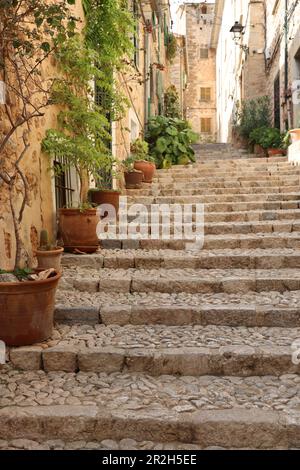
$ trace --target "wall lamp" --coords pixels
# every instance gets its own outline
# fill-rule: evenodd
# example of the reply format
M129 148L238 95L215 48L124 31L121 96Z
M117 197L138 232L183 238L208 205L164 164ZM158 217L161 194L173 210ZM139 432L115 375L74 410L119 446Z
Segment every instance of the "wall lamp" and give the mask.
M240 22L236 21L230 30L231 33L233 33L233 39L236 45L238 45L245 53L249 52L249 47L243 44L240 44L240 42L244 33L245 28Z

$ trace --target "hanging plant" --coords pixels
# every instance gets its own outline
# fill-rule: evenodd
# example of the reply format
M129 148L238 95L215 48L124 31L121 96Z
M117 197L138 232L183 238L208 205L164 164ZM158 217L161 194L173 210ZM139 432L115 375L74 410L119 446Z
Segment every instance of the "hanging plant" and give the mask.
M175 59L177 51L177 43L176 36L172 33L168 33L166 49L166 55L169 62L173 62L174 58Z

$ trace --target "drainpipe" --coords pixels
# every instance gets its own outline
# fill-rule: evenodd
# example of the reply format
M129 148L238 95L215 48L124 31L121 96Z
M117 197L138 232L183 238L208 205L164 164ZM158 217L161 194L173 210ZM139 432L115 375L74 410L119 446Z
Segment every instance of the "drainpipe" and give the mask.
M149 116L148 115L149 103L148 105L150 92L149 93L150 78L150 74L149 76L150 71L149 58L149 33L148 33L145 28L145 52L144 59L145 57L144 66L144 77L145 81L144 90L144 119L145 129L146 129Z
M287 107L287 93L289 81L289 66L288 59L289 61L288 41L288 31L289 27L288 22L288 0L285 0L285 27L284 25L285 31L285 80L284 84L285 88L285 104ZM288 120L288 118L285 122L285 129L288 130L289 125Z

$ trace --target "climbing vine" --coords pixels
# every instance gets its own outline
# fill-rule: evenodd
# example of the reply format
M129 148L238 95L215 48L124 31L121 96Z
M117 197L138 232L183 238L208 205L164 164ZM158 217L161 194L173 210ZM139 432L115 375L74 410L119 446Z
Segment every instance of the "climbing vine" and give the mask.
M56 129L49 129L42 144L42 149L52 157L64 156L64 167L60 167L59 171L64 170L68 167L75 167L81 180L81 204L87 200L87 192L82 182L89 173L96 177L100 170L109 171L112 165L112 158L110 154L108 143L110 139L109 129L110 125L109 120L117 120L123 116L128 104L116 81L116 73L126 69L133 46L132 39L134 21L132 16L125 7L126 2L122 0L85 0L84 9L86 16L86 24L83 32L74 36L64 43L55 56L62 75L54 82L52 97L52 103L62 107L58 115L58 125ZM101 94L101 100L94 100L95 91Z

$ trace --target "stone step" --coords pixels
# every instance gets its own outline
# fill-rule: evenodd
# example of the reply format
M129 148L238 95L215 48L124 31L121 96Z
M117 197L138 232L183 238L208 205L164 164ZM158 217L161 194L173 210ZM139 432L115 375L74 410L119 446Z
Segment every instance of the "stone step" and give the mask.
M253 200L248 202L204 203L204 205L200 198L197 200L193 199L188 202L189 198L187 197L184 204L193 205L192 210L195 212L201 210L196 206L203 204L205 213L220 212L230 212L255 211L262 210L267 211L290 210L296 210L300 208L300 200L278 201L265 201L259 202ZM154 211L156 203L147 203L142 200L138 203L144 205L143 210L139 209L139 212L149 214L153 208ZM182 205L182 198L177 199L177 198L167 198L163 201L158 200L158 204L165 204L170 205L177 204ZM133 210L128 203L128 211ZM183 207L179 207L179 211L183 211ZM170 212L172 212L172 207L169 208ZM159 206L156 210L159 211Z
M98 307L57 307L55 313L56 322L68 324L79 324L86 323L92 325L100 324L125 326L126 325L156 325L179 326L192 324L205 326L209 325L213 325L237 327L241 326L254 327L296 327L300 328L300 308L277 308L273 306L261 306L240 304L223 307L208 304L200 307L185 305L177 305L147 306L141 304L139 305L118 305Z
M194 164L191 164L187 166L176 165L169 169L157 169L155 174L162 175L175 175L185 173L190 174L195 173L208 172L215 173L222 172L228 175L232 172L239 172L241 175L246 172L261 171L275 171L279 170L286 171L298 171L299 169L289 163L287 159L280 161L273 162L271 161L248 161L246 165L243 159L240 161L236 160L230 161L208 161L198 161Z
M116 451L139 450L143 451L148 450L158 451L175 450L225 450L227 449L219 447L216 449L214 446L203 448L198 445L178 442L163 443L165 442L142 441L126 438L119 440L105 439L101 441L78 439L74 441L68 441L60 439L36 440L26 439L0 440L0 450L18 451L22 450L39 451L45 450L50 451L56 450L73 451L81 450L100 451L111 450Z
M186 326L147 325L137 326L133 325L123 326L114 325L108 326L100 325L62 325L58 324L52 338L42 344L29 347L12 348L8 350L10 364L18 369L25 370L43 370L47 372L60 371L68 372L127 373L146 373L153 376L170 375L200 376L204 375L229 376L237 376L241 377L292 374L300 374L300 365L293 361L293 345L299 344L300 328L258 328L190 325Z
M51 448L62 448L65 442L71 442L73 448L87 448L98 449L100 445L111 450L118 448L112 440L122 443L121 449L134 447L134 443L128 440L144 441L142 449L154 449L153 442L160 442L157 450L170 447L175 442L180 443L178 449L186 449L218 447L229 448L286 449L300 447L299 384L299 375L286 375L279 377L250 377L246 378L226 377L154 377L136 374L58 373L8 371L1 375L0 418L0 442L3 447L8 443L13 447L30 448L29 440L46 444Z
M249 235L242 233L237 233L225 235L205 235L204 242L203 248L207 250L230 249L262 249L289 248L300 249L300 232L279 232L277 233L250 233ZM169 240L164 240L158 239L154 240L142 238L140 240L122 239L110 240L112 239L101 240L100 245L100 249L126 249L161 250L191 250L191 240L185 239L180 240L172 239L172 234ZM224 217L225 221L234 221L234 218ZM236 217L237 222L244 219L241 217ZM195 249L199 251L201 247L195 246Z
M186 230L199 233L201 231L206 235L247 234L262 234L281 233L285 232L289 233L296 232L300 232L300 221L298 222L291 219L284 221L275 221L275 224L272 220L268 221L241 222L237 223L232 222L214 223L198 223L193 222L192 224L183 223L181 229L181 234L188 233ZM160 224L140 224L135 228L135 232L149 235L152 233L159 234L161 239L163 233L174 235L174 230L177 230L178 226L171 224L170 228L168 222L163 223L162 220ZM127 226L119 224L121 225L110 225L117 235L127 233ZM133 247L137 248L139 245L137 240L137 243L132 243Z
M190 184L187 188L186 185L180 185L178 184L168 189L165 187L158 187L154 185L144 185L142 189L138 190L126 190L125 195L129 197L141 197L178 196L182 196L184 197L189 195L196 196L203 196L226 195L230 197L238 195L250 196L254 197L254 195L260 194L266 196L277 194L286 194L290 193L297 194L299 193L299 185L293 186L275 186L271 188L265 187L253 187L248 190L242 187L230 188L201 188L203 187L193 188Z
M64 275L60 283L62 289L73 288L83 292L142 292L149 293L153 292L170 293L177 293L181 292L194 293L245 293L249 291L259 292L268 291L294 291L300 289L300 269L294 269L220 269L122 269L114 270L105 268L99 269L73 267L64 269Z
M283 172L264 172L260 173L255 171L251 173L239 173L235 175L230 173L223 175L216 174L204 175L200 172L195 174L178 173L178 175L172 174L156 174L153 179L153 183L172 182L180 182L187 181L191 182L191 177L196 184L196 182L200 183L206 181L211 183L216 182L216 183L231 182L240 182L240 183L260 181L288 181L290 180L295 181L299 180L299 171Z
M300 218L300 211L296 209L288 210L253 210L250 212L245 211L225 212L217 212L205 213L205 222L209 223L224 222L237 222L270 221L280 221Z
M162 188L167 189L180 188L180 182L183 186L188 185L194 189L206 188L210 189L211 188L237 188L241 187L244 188L244 193L246 187L251 192L253 187L266 187L273 188L271 187L289 186L287 187L299 185L300 181L299 177L292 176L290 177L270 178L247 180L248 179L241 180L234 179L222 180L217 180L214 178L207 178L199 179L201 178L193 179L192 185L190 179L183 179L178 183L169 178L164 180L154 181L154 187Z
M290 201L295 202L300 200L300 192L288 194L282 193L264 193L255 195L251 194L236 194L226 195L222 194L210 195L175 195L165 196L161 195L157 196L147 196L139 195L127 197L127 203L130 205L135 203L148 205L151 204L195 204L199 203L214 204L222 202L223 203L247 203L245 202L253 203L255 198L255 203L280 202L286 202Z
M189 252L174 252L170 250L152 251L146 252L142 250L137 250L131 251L125 250L121 251L104 250L100 253L95 255L81 255L65 254L63 258L63 267L76 267L93 268L126 269L130 268L143 269L172 269L176 268L209 269L217 268L222 269L232 268L265 269L300 268L300 250L288 249L258 249L250 250L240 249L232 250L203 250L197 253Z
M255 326L294 327L300 327L300 291L285 291L281 293L277 291L237 293L230 294L224 293L196 294L180 293L165 293L153 292L149 295L144 293L111 293L101 292L93 293L59 289L57 294L56 319L58 323L82 323L95 324L102 323L106 325L117 324L124 326L128 324L138 325L147 324L163 324L172 326L189 325Z
M300 170L287 164L286 166L262 167L254 167L246 169L232 168L230 170L225 171L223 167L211 169L207 169L192 167L186 170L177 171L169 170L157 170L154 177L155 179L160 178L183 178L184 176L188 178L193 177L201 178L205 176L207 177L216 178L232 179L235 177L239 179L247 177L251 178L256 176L259 177L265 177L269 176L280 177L281 175L290 176L299 176Z

